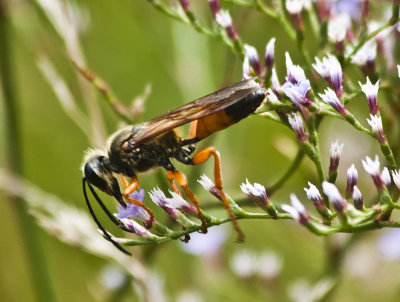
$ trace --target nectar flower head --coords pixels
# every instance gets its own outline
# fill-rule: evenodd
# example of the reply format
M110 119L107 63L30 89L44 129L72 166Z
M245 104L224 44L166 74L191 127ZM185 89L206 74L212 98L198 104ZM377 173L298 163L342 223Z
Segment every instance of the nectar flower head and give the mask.
M371 83L368 77L367 78L365 85L360 82L359 83L361 89L366 96L367 98L370 113L373 115L377 115L379 112L379 110L377 102L377 96L379 88L379 80L374 84Z
M314 205L320 213L321 212L326 212L327 208L323 199L317 187L310 182L308 182L309 188L304 188L305 192L306 190L307 198L311 200L312 200Z
M281 93L281 85L280 85L276 70L274 67L272 70L271 80L273 92L277 94Z
M380 144L384 144L387 143L387 139L385 134L383 130L382 121L382 120L380 115L374 115L370 114L371 120L367 119L368 124L371 126L372 130L376 135Z
M262 72L262 68L259 59L257 51L254 47L247 44L244 45L245 53L245 54L248 59L251 66L257 75L260 75Z
M287 76L286 80L292 83L292 84L296 84L299 82L303 81L307 81L304 71L299 65L294 65L292 61L288 52L285 53L286 62Z
M340 43L343 42L346 36L347 32L350 28L351 24L351 22L350 18L348 14L338 14L334 16L329 20L328 29L328 36L331 41L336 43Z
M307 99L306 96L307 92L311 89L310 83L308 80L304 80L299 82L295 85L290 82L285 82L282 87L282 89L286 96L299 108L300 108L299 104L300 105L307 107L311 105L312 104L311 100Z
M308 137L305 131L302 118L298 112L297 112L288 116L288 121L295 132L299 140L302 142L308 141Z
M394 182L396 186L400 193L400 171L392 171L392 175L393 181Z
M319 95L323 101L331 106L339 113L343 116L345 116L348 114L348 110L347 109L341 102L334 91L332 89L328 88L324 91L324 94L319 94Z
M228 11L226 10L220 10L216 13L215 18L216 22L225 29L225 30L227 34L231 40L236 40L239 38L237 33L234 27L233 26L231 17Z
M375 157L374 161L370 158L367 156L365 160L366 161L362 160L362 164L365 170L372 178L376 187L379 189L383 187L384 185L382 178L381 179L380 162L377 154Z
M330 202L334 208L338 213L342 213L345 209L347 205L347 203L343 198L335 185L329 182L325 181L322 183L323 191L328 198Z
M250 59L246 56L245 56L242 67L242 79L245 80L250 79L251 77L251 70L249 60Z
M386 186L387 187L389 187L391 183L391 180L389 171L387 167L385 167L382 169L381 178L382 180Z
M203 187L206 190L217 198L221 200L222 198L220 190L219 190L211 180L211 179L204 174L203 174L199 180L198 181Z
M284 204L280 207L290 215L291 215L294 220L301 224L305 224L309 221L309 217L307 212L304 206L299 200L295 194L291 194L290 196L291 206L289 205Z
M336 171L338 167L341 154L342 153L344 144L341 144L340 146L338 139L333 143L331 143L330 154L330 164L329 171Z
M214 18L215 20L216 15L220 10L220 5L219 0L208 0L210 8Z
M269 69L273 66L274 61L275 57L274 52L276 38L271 38L266 47L264 62L265 62L265 67Z
M347 183L346 192L347 196L351 196L352 193L354 189L354 187L357 183L358 179L358 172L353 163L350 168L347 171Z
M352 196L353 201L355 208L359 210L363 210L364 205L363 202L363 198L362 194L357 186L355 184L354 189Z
M141 225L135 221L127 218L120 219L124 226L133 231L133 232L139 236L144 237L155 237L157 236L151 233L151 232Z
M375 40L369 40L362 48L358 50L356 54L352 56L352 58L351 62L354 63L360 67L364 67L368 64L375 62L375 60L377 52L377 45Z
M252 199L257 205L263 209L266 209L271 203L268 198L266 192L265 188L263 185L256 183L253 185L249 183L248 179L246 179L246 183L242 183L240 186L242 192Z
M149 213L142 207L128 202L127 204L126 202L126 208L125 208L120 205L117 207L118 213L114 215L119 219L130 218L135 218L147 223L151 221L151 218ZM143 202L145 194L144 190L140 188L140 191L135 191L131 194L130 195L131 198L138 201Z
M316 57L316 63L312 65L315 70L331 85L339 99L343 95L342 78L342 69L340 64L336 57L332 55L328 54L327 56L322 59L322 62Z
M304 1L305 0L286 0L285 3L286 10L292 15L300 13L303 7Z

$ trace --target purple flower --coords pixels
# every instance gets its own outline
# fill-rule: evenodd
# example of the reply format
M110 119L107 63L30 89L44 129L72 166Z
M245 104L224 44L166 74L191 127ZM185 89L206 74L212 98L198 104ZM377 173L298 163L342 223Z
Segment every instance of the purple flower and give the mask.
M139 236L143 237L152 238L156 238L157 236L152 233L144 227L136 222L136 221L126 218L121 219L121 221L125 226Z
M364 206L363 202L363 198L362 194L356 185L353 188L353 192L352 197L355 208L361 211L363 210Z
M244 45L245 53L245 54L248 59L251 66L257 75L261 75L262 71L262 69L258 55L257 51L254 47L247 44Z
M292 84L296 84L299 82L303 81L307 81L304 71L299 65L294 65L292 61L288 52L285 53L286 62L287 76L286 80L292 83Z
M274 53L274 48L276 39L275 38L271 38L266 47L265 58L264 57L265 66L268 70L272 68L274 61L275 58Z
M362 164L365 170L372 178L376 187L380 189L384 187L384 185L383 181L381 177L380 164L379 160L378 155L376 155L374 161L370 158L367 156L365 160L366 161L362 160Z
M138 219L142 221L147 223L151 221L151 217L147 211L142 207L128 202L127 204L126 202L126 208L125 208L120 205L117 207L118 213L114 215L119 219L132 218ZM130 195L131 198L138 201L143 202L145 194L144 190L140 188L140 191L135 191L131 194Z
M180 3L184 11L186 12L190 10L190 4L189 0L179 0Z
M334 184L333 184L329 182L325 181L322 183L323 191L328 198L330 202L334 208L338 213L342 213L345 209L347 205L347 203L343 197L342 197L337 188Z
M399 192L400 192L400 171L392 171L392 175L393 181L395 184Z
M353 163L350 168L347 171L347 183L346 192L346 196L351 196L353 192L354 188L354 186L356 186L358 178L358 174L357 170L354 165Z
M300 109L299 105L301 105L307 107L311 105L312 103L310 100L305 97L307 93L311 88L310 83L308 80L300 80L302 81L295 83L297 84L293 84L290 82L285 82L283 86L282 85L282 89L286 96L289 97L292 102Z
M370 114L375 115L379 114L379 110L377 102L377 96L379 88L379 80L374 84L371 83L368 76L365 84L361 84L361 82L359 82L362 91L363 91L367 98Z
M324 94L319 94L319 95L323 101L331 106L339 113L343 116L345 116L349 113L347 109L340 101L336 94L332 89L328 88L324 91Z
M331 143L330 154L330 160L329 173L333 173L333 172L337 171L340 159L341 154L343 149L344 144L339 145L339 143L337 139L334 143Z
M236 40L239 38L237 33L232 23L232 20L230 15L228 11L226 10L219 10L216 14L215 19L218 24L224 28L227 34L231 40Z
M294 220L301 224L304 224L308 222L310 218L309 217L307 212L304 206L300 201L295 194L291 194L290 196L291 206L289 205L284 204L281 206L282 210L286 212L290 215L291 215Z
M210 8L214 18L215 20L216 15L220 10L220 5L219 0L208 0Z
M305 131L302 119L299 113L297 112L290 115L288 117L288 121L295 132L299 140L302 142L308 141L308 137Z
M339 99L343 95L342 79L342 69L340 64L336 57L329 54L321 60L321 61L316 57L316 64L313 64L313 68L331 85Z
M314 205L319 212L322 213L327 213L327 208L323 199L317 187L310 182L308 182L309 188L304 188L305 192L306 190L307 198L311 200L312 200Z
M384 167L382 170L381 174L381 178L384 183L387 186L385 187L389 187L391 183L391 180L389 171L387 167Z
M271 203L267 196L265 188L263 185L256 183L253 185L249 183L248 179L246 179L246 183L242 183L240 186L242 192L252 199L255 203L263 209L267 209L267 208Z
M377 115L374 115L370 114L371 120L367 119L368 124L370 125L378 140L380 144L385 144L387 143L387 139L385 134L383 130L382 121L381 116Z

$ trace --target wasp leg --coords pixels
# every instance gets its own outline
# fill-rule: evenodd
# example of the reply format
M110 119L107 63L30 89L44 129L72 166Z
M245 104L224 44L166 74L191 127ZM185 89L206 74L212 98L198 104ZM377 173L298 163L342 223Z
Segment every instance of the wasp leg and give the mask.
M137 177L132 177L129 183L128 182L122 174L121 176L121 180L124 187L123 195L126 199L129 202L136 205L140 206L146 210L150 216L151 217L150 221L146 225L147 228L151 228L152 224L154 220L154 215L151 209L146 206L145 206L144 202L136 200L129 196L139 187L139 181Z
M179 191L174 182L174 180L176 180L178 184L185 192L187 196L192 203L196 208L200 221L201 219L202 225L202 231L203 233L207 233L207 227L205 219L202 211L199 206L199 202L197 197L192 192L188 187L188 181L186 175L181 172L177 170L167 170L167 178L169 181L174 192L179 192Z
M192 161L194 165L198 165L206 162L212 155L214 158L214 180L216 188L220 190L221 200L225 208L226 209L231 220L234 228L238 235L237 242L244 242L244 234L240 228L237 221L235 216L230 206L226 196L223 190L222 178L221 163L220 155L218 151L213 147L209 147L200 151L193 156Z

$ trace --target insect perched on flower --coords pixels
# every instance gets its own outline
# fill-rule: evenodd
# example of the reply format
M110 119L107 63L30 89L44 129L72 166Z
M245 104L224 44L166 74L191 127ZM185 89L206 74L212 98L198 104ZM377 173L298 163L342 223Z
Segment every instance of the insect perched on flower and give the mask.
M170 159L173 158L186 165L196 165L204 163L213 155L215 160L214 170L215 186L220 192L221 199L225 206L238 234L238 240L243 240L243 234L239 228L222 188L222 178L219 152L213 147L206 148L191 156L195 149L195 144L213 133L231 126L252 113L260 106L266 94L266 90L262 88L252 78L235 84L198 99L142 124L128 126L116 132L109 138L106 149L102 150L92 150L86 154L82 168L84 175L82 180L85 199L93 218L105 236L119 249L125 253L130 254L111 238L110 234L103 228L96 217L90 204L86 191L86 182L94 197L111 220L123 230L130 231L117 219L109 212L95 191L93 186L114 197L122 207L126 207L127 202L142 206L152 218L146 227L151 227L151 222L155 219L152 211L141 201L133 199L131 195L139 186L139 181L135 173L144 172L156 167L164 167L167 173L167 177L174 192L181 194L175 182L183 189L189 199L195 206L199 217L202 223L202 232L207 233L206 221L199 206L197 197L189 189L186 176L175 168ZM181 138L175 128L190 122L189 139ZM116 175L120 176L124 189L122 193Z

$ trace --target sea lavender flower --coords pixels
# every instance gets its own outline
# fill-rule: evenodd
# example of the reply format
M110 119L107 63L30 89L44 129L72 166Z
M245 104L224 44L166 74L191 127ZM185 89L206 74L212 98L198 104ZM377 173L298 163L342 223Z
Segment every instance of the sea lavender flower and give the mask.
M329 182L325 181L322 183L323 191L328 198L330 202L334 208L338 213L343 213L347 206L347 202L346 201L341 195L336 186Z
M157 236L152 233L144 227L132 219L124 218L120 220L124 225L125 226L139 236L149 238L156 238Z
M133 218L138 219L146 223L148 223L151 221L151 217L149 213L142 207L128 202L125 208L120 205L117 207L118 213L114 215L119 219L129 218ZM130 195L131 198L138 201L143 202L145 195L144 189L140 189L140 191L135 191L131 194Z
M331 106L339 113L343 116L345 116L349 113L347 109L341 102L334 91L332 89L328 88L324 91L324 94L319 94L319 95L323 101Z
M362 160L362 164L365 170L372 178L376 187L380 189L384 187L384 183L381 177L380 164L379 160L378 155L375 155L375 157L374 161L370 158L367 156L365 160L366 161Z
M340 64L336 57L329 54L321 60L321 61L316 57L316 64L312 65L315 70L329 83L335 92L338 98L342 97L343 92L342 81L342 69Z
M354 21L358 21L360 18L361 8L360 6L362 1L360 0L338 0L333 3L334 4L333 8L336 13L343 13L349 15Z
M400 79L400 65L397 65L398 72L398 76Z
M173 219L177 219L180 214L181 214L179 210L185 211L187 213L193 216L197 216L197 212L196 208L185 200L179 194L169 191L173 198L167 198L163 192L158 188L152 190L149 194L153 202L159 206L170 215Z
M330 153L330 157L329 174L330 176L337 172L337 171L339 164L340 158L343 148L344 144L339 144L338 140L337 140L333 143L331 143Z
M232 20L230 15L228 11L226 10L219 10L216 14L215 19L218 24L224 28L227 34L231 40L237 40L239 37L232 23Z
M288 115L288 121L293 129L296 133L297 136L300 141L300 142L304 142L308 141L308 137L305 131L302 118L298 112Z
M306 224L309 220L310 219L308 214L304 206L300 201L295 194L291 194L290 196L291 206L284 203L281 207L284 211L291 215L294 220L301 224Z
M179 1L181 5L181 6L185 12L191 11L190 10L190 4L189 0L179 0Z
M286 0L285 3L286 10L288 11L288 12L292 17L295 28L299 30L303 30L303 26L300 14L303 8L304 0Z
M274 53L275 43L276 39L275 38L271 38L266 47L265 55L264 59L265 67L269 70L271 69L274 63L275 56Z
M220 5L219 0L208 0L211 11L214 19L215 19L217 14L220 10Z
M354 189L354 186L356 186L358 178L358 174L357 170L354 165L353 163L350 168L347 171L347 181L346 192L346 196L350 197L353 193Z
M363 72L367 74L374 71L375 69L375 60L377 52L377 48L376 41L373 39L365 43L363 47L362 48L358 50L356 54L352 56L351 62L354 63L360 67L363 71Z
M314 205L320 214L322 214L324 217L329 214L329 211L317 187L310 182L308 182L309 188L303 188L306 192L307 196L308 199L312 200Z
M307 81L304 71L299 65L294 65L292 61L288 52L286 52L285 55L286 62L287 76L286 81L288 81L295 85L300 82L303 81Z
M348 14L338 14L330 18L328 25L328 36L331 41L336 43L340 50L344 51L343 47L344 43L343 45L344 40L346 37L347 32L350 28L351 24L351 22L350 18Z
M251 69L249 61L249 58L246 56L245 56L242 67L242 80L246 80L251 78Z
M359 82L362 91L363 91L367 98L370 114L375 115L379 114L379 110L377 102L377 96L379 88L379 80L374 84L371 83L368 76L365 84L361 84L361 82Z
M399 192L400 192L400 171L392 171L392 175L393 181L395 184Z
M240 187L243 193L247 195L250 198L261 208L265 210L267 210L272 206L273 208L270 209L272 215L276 215L276 211L268 197L264 186L260 184L256 183L253 185L249 183L248 179L246 179L246 183L241 183Z
M370 114L371 120L367 119L368 124L371 126L372 130L375 134L380 144L385 144L387 143L387 139L385 133L384 133L382 124L382 120L380 115L374 115Z
M245 53L245 54L248 59L251 66L257 75L261 75L262 71L262 69L258 55L257 51L254 47L247 44L244 45Z
M361 211L364 209L363 197L362 194L357 186L355 184L352 196L353 201L355 208Z
M295 85L290 82L285 82L282 87L282 89L286 96L300 109L301 109L300 105L303 106L308 107L312 105L312 101L307 98L306 97L307 92L311 89L310 82L307 80L299 82Z
M391 183L391 180L389 171L387 167L384 167L382 170L381 174L381 178L384 183L387 186L385 187L389 187Z
M220 200L222 199L221 192L215 185L211 180L212 179L208 178L204 173L198 181L203 187L206 190Z
M272 87L273 91L278 97L279 98L282 91L281 85L280 85L276 70L275 68L272 68L272 72L271 79Z

